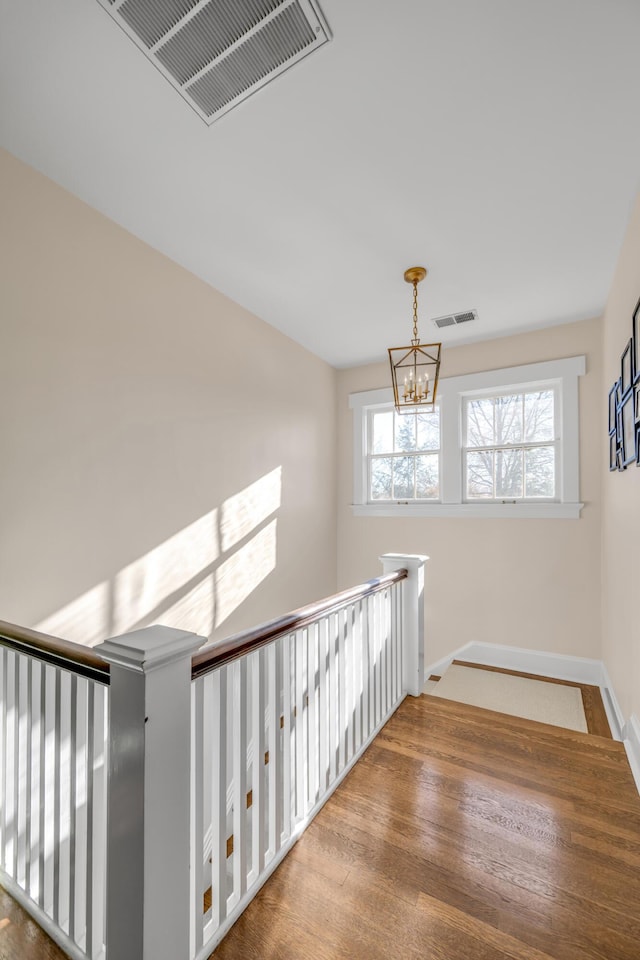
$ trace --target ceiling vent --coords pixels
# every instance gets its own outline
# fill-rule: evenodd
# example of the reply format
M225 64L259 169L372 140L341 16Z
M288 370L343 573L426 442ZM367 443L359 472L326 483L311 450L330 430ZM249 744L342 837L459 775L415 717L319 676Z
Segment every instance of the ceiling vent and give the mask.
M436 318L433 320L434 324L440 328L461 324L477 319L477 310L471 310L459 313Z
M331 39L330 31L315 0L159 0L97 0L202 119L209 125L305 56Z

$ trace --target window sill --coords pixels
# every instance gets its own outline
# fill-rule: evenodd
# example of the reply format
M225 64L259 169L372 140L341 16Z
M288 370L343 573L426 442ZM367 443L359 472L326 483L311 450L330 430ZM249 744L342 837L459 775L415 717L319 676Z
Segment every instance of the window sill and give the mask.
M375 517L416 518L420 517L506 519L579 519L584 504L579 502L573 503L548 502L544 503L439 503L384 503L352 504L352 514L357 517Z

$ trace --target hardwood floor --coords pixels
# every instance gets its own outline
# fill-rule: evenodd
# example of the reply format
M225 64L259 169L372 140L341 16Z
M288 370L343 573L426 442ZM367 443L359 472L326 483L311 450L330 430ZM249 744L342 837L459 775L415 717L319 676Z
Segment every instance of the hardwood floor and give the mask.
M407 699L212 956L217 960L418 960L640 960L640 802L621 743L425 696Z
M21 907L0 887L0 960L67 960L66 956Z
M484 960L640 960L640 802L621 743L430 697L407 699L212 956L216 960ZM0 891L0 960L63 960L64 955L6 893Z

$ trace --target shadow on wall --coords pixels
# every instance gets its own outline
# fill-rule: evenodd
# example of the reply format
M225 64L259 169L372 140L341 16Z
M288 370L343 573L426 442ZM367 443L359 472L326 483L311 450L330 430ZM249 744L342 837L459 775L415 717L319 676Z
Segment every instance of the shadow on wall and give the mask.
M227 619L276 567L277 519L274 515L281 505L282 469L280 465L156 547L37 624L37 630L91 647L106 639L156 622L208 636Z

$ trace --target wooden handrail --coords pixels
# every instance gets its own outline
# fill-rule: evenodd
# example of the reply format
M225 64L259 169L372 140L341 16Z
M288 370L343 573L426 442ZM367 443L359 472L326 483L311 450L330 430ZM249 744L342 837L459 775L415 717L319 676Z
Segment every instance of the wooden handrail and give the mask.
M337 610L355 601L374 594L407 577L408 571L403 568L346 590L301 608L283 616L219 641L215 642L194 655L192 659L192 680L205 675L215 669L256 650L281 636L310 625L321 617Z
M88 647L38 632L31 629L0 620L0 644L43 661L105 684L110 683L110 665Z

